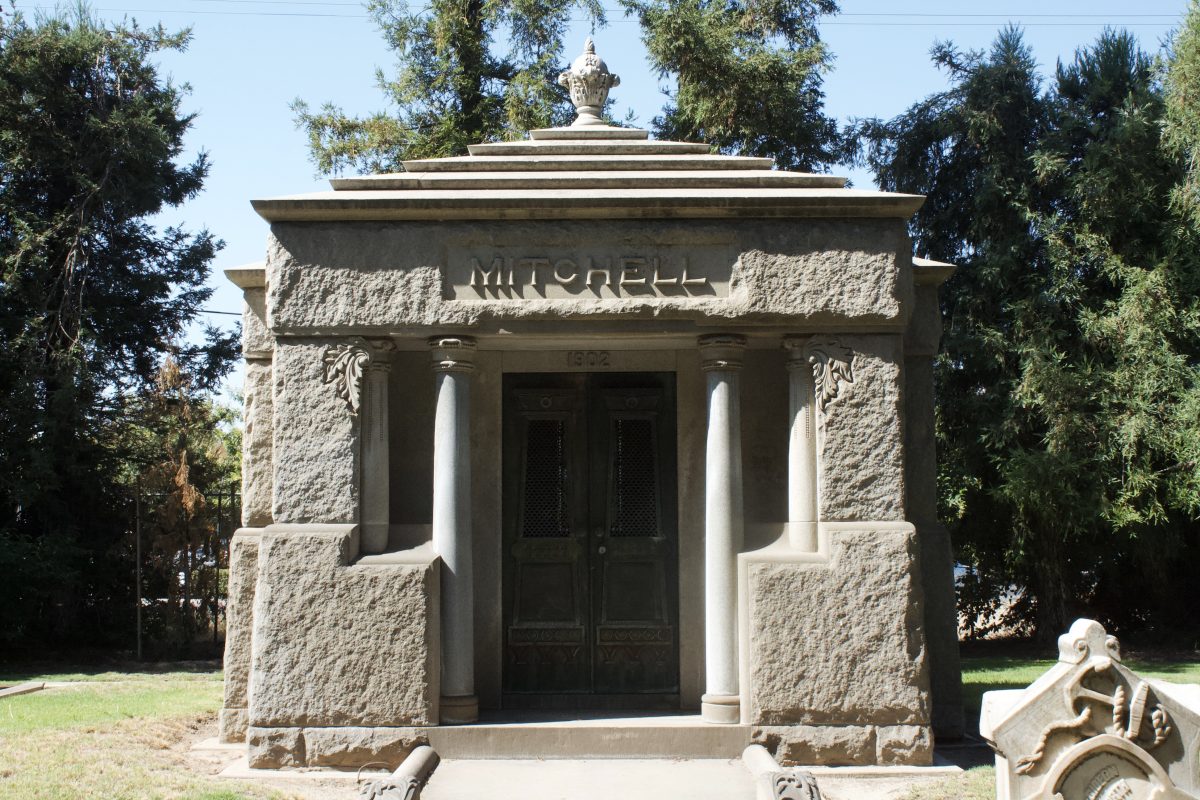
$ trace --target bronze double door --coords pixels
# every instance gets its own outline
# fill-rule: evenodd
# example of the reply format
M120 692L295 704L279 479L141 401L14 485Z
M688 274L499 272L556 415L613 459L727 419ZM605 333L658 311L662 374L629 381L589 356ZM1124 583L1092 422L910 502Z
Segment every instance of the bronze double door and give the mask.
M508 374L504 381L504 561L503 570L504 644L503 701L506 707L549 708L669 708L678 707L678 650L675 401L673 374L650 373L575 373L571 374Z

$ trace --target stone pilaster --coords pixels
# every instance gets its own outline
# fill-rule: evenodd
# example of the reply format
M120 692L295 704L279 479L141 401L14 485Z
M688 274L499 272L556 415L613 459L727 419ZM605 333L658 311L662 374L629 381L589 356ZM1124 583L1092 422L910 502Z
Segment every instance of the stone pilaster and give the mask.
M705 619L706 691L701 700L702 719L716 723L737 723L740 718L737 627L737 581L736 558L742 545L744 525L742 483L740 403L740 371L746 342L742 336L720 334L701 337L698 344L706 377L708 400L705 487Z
M273 417L273 400L272 396L274 340L266 324L266 298L262 272L246 270L241 284L243 291L243 332L242 351L246 364L243 401L242 525L250 527L260 527L272 523Z
M787 364L789 380L789 416L791 423L789 435L788 464L788 539L792 547L800 551L813 552L817 551L818 504L817 457L815 397L811 364L804 349L808 339L788 337L784 343L789 352Z
M444 725L474 722L478 717L478 704L474 683L474 631L470 448L470 385L476 343L468 337L434 337L429 340L436 379L436 401L434 447L432 533L434 551L442 559L441 598L442 622L442 672L440 720Z
M390 517L389 426L389 409L388 386L390 370L390 352L395 348L391 340L369 340L371 358L364 375L364 406L361 416L361 478L362 482L361 551L367 554L382 553L387 549Z
M957 631L957 616L953 553L949 533L937 518L935 415L933 363L939 348L942 326L937 287L952 273L953 266L914 258L915 304L905 337L904 383L905 424L905 480L908 514L918 533L921 583L925 600L925 623L931 670L932 722L935 735L942 739L959 739L964 732L961 673Z
M788 471L788 536L790 545L798 551L815 552L818 547L818 526L820 521L819 480L821 465L819 441L819 416L853 384L853 352L830 339L787 337L783 343L790 352L788 362L791 429L789 440Z

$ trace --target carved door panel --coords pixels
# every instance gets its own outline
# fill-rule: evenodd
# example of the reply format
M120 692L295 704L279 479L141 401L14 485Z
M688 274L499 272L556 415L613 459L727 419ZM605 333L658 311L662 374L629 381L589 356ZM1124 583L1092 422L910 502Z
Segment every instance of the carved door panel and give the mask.
M627 387L621 376L595 375L590 392L591 542L592 607L594 626L594 689L598 694L671 693L679 691L675 613L677 571L674 567L675 489L673 398L664 386Z
M675 564L675 451L673 375L579 373L566 375L508 375L504 382L504 534L505 705L541 707L634 707L678 704L677 571Z
M505 681L508 692L588 692L591 684L591 648L589 638L589 600L587 596L587 487L583 461L586 432L580 425L583 415L583 388L577 380L506 392L505 449L505 568L506 648Z

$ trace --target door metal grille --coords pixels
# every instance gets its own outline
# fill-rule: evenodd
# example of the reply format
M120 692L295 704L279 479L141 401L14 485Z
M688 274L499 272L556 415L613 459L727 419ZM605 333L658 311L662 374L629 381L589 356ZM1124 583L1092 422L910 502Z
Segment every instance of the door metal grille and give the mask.
M614 422L613 467L614 485L613 502L615 506L610 532L612 537L651 537L659 534L657 476L656 472L654 426L649 419L616 418Z
M570 535L567 514L567 468L564 442L565 430L564 420L546 419L531 419L527 424L521 536L525 538L565 537Z

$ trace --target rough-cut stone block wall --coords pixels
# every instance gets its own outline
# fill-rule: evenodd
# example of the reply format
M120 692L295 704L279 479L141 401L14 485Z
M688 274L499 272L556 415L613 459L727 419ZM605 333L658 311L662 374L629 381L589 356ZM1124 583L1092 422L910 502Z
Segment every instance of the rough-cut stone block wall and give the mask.
M928 680L920 589L914 571L917 545L912 527L904 525L885 529L832 529L829 563L795 563L751 560L747 562L749 721L759 728L756 737L783 751L783 759L803 763L927 763L931 751Z
M248 706L254 597L257 579L259 539L260 529L243 529L235 533L230 546L228 593L226 605L226 632L224 662L224 701L220 716L220 739L225 742L240 742L245 739L248 720Z
M929 709L920 595L912 570L916 557L915 535L911 528L887 530L832 530L829 563L749 563L751 715L755 724L929 724Z
M359 445L360 425L332 384L324 382L323 354L334 341L280 340L275 350L273 408L273 457L276 468L273 475L273 520L277 523L322 523L341 524L358 522L359 509Z
M268 359L247 359L245 372L243 417L244 421L242 467L242 524L248 527L262 527L272 522L273 445L272 377L272 362Z
M965 727L962 705L961 668L958 645L954 559L949 532L937 519L937 476L933 361L938 351L942 325L936 285L926 284L916 286L914 308L905 337L905 412L907 517L916 527L920 544L920 570L925 603L926 635L931 667L932 723L938 737L948 739L961 738Z
M908 262L899 255L907 251L907 239L902 222L894 220L808 220L789 225L770 223L743 226L745 249L735 275L738 285L748 298L744 314L797 314L814 321L852 318L867 322L899 319L910 300L911 290L903 274Z
M247 359L268 356L274 346L274 338L268 326L266 306L266 287L252 287L243 290L242 339L242 352Z
M703 320L718 325L727 320L771 322L902 324L912 294L907 240L903 222L895 219L810 220L782 225L776 221L636 220L452 222L334 222L274 223L266 263L271 330L277 337L352 331L360 335L395 330L397 326L434 328L490 326L502 321L538 319L638 318ZM586 294L570 298L481 301L466 301L444 297L447 263L463 246L490 242L524 244L532 256L559 247L582 253L607 243L637 251L638 243L668 242L695 262L722 253L721 282L729 296L625 297L601 300Z
M253 765L274 766L306 763L303 729L335 727L403 727L435 724L438 691L437 658L437 559L424 564L347 564L357 548L355 526L277 526L268 527L261 538L255 609L248 741Z
M875 335L849 336L826 336L853 352L853 384L842 389L819 417L819 497L821 519L830 521L905 520L905 504L902 418L901 409L901 340L899 336Z

